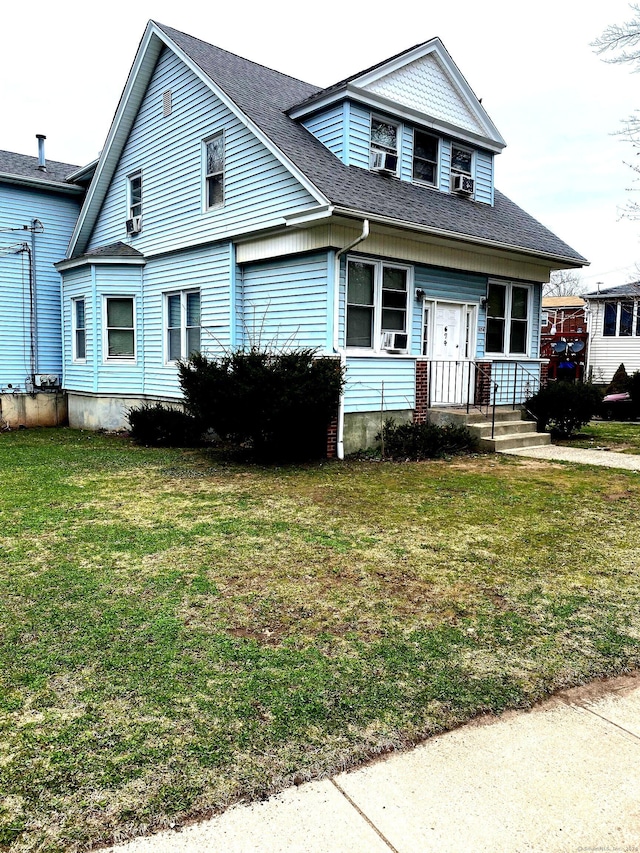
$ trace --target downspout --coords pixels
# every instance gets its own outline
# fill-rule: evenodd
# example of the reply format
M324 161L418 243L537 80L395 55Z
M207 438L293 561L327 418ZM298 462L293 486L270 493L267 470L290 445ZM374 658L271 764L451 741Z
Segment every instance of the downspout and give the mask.
M335 254L334 281L334 307L333 330L333 351L340 355L341 367L346 367L346 353L344 347L340 348L339 331L340 303L340 257L368 238L370 231L369 219L364 219L362 232L360 236ZM344 459L344 391L340 396L338 416L337 455L338 459ZM345 317L345 330L346 328L346 315Z
M35 375L38 371L38 317L36 267L36 249L35 238L39 220L34 219L31 224L31 235L30 270L32 295L31 296L31 324L32 346L32 374L31 379L35 388Z

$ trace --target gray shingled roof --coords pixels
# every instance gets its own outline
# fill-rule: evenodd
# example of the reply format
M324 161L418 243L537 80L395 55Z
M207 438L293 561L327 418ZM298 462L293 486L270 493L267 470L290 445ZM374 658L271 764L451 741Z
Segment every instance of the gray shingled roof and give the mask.
M131 246L120 241L96 248L85 254L86 257L95 257L99 256L114 257L144 257L140 251Z
M46 162L46 171L38 170L38 157L25 155L7 151L0 151L0 173L9 174L15 176L49 183L53 182L62 183L67 183L66 179L68 175L78 170L79 166L48 160Z
M319 92L319 88L242 58L169 27L157 24L189 57L262 131L307 177L334 206L374 216L383 217L455 235L566 259L580 264L588 261L497 190L493 207L449 194L438 192L352 166L346 166L300 124L289 118L286 110Z
M633 296L637 297L640 296L640 282L634 282L595 291L590 293L584 294L584 298L593 300L600 299L606 299L618 297Z

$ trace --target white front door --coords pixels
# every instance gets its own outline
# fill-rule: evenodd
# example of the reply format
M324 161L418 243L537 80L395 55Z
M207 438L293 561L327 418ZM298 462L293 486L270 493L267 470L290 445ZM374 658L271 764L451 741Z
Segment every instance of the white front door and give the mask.
M437 302L434 308L431 356L432 360L430 390L430 401L432 405L463 405L473 394L473 364L469 361L472 333L473 307L464 304Z

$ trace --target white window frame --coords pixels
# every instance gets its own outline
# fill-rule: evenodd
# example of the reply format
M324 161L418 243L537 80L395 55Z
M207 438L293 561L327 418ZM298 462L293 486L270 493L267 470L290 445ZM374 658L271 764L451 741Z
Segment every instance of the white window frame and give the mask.
M86 299L85 295L71 298L71 316L72 338L72 362L78 364L85 364L87 360L86 356L87 342L87 328ZM77 324L77 304L80 302L84 303L84 327L80 328ZM84 357L78 357L77 334L81 331L84 335L84 349L85 353Z
M400 173L401 165L402 143L402 123L395 121L384 116L373 113L370 115L369 138L369 168L372 168L374 150L377 151L386 151L393 154L397 157L397 164L395 174L397 177ZM396 148L395 153L386 147L380 146L375 144L372 137L373 131L373 122L376 121L396 128Z
M202 173L203 177L202 186L202 199L203 211L206 212L219 210L225 206L226 202L226 137L224 128L211 134L202 141ZM218 137L222 139L222 169L218 172L209 173L207 170L208 161L207 154L207 145ZM218 175L222 175L222 201L214 205L208 205L209 191L209 179Z
M344 340L345 348L350 354L375 355L387 357L406 357L411 351L412 339L412 304L414 289L414 270L413 266L356 256L348 256L346 260L344 302ZM373 318L372 347L361 347L347 346L348 299L349 266L351 262L364 264L374 268ZM381 348L382 338L382 308L383 272L385 268L406 271L406 283L407 287L405 317L405 331L396 333L407 335L407 348L400 353L392 353Z
M137 363L138 342L137 329L137 308L136 297L131 294L116 294L112 293L103 295L102 300L102 337L103 359L103 364L112 364L133 365ZM133 356L119 356L109 355L109 350L108 333L111 329L107 325L108 316L107 312L109 300L125 300L123 299L132 300L133 342ZM114 330L119 328L126 329L130 327L112 327Z
M411 164L411 178L412 182L420 186L439 189L441 181L441 151L442 139L435 134L420 128L413 128L412 144L413 142ZM435 179L434 183L429 183L414 177L414 165L416 158L416 134L418 133L431 137L436 140L437 145L435 167ZM418 158L422 160L425 158Z
M187 351L187 329L196 327L187 327L187 303L188 295L197 293L200 299L200 339L202 332L202 297L200 288L189 288L182 290L177 290L169 291L163 294L163 330L164 352L164 361L165 365L176 365L179 359L171 359L170 354L169 333L170 329L169 324L169 297L180 296L180 359L187 359L190 355Z
M138 217L142 217L143 205L143 183L142 170L136 170L136 171L127 176L127 219L132 219ZM140 201L135 203L133 201L133 194L132 185L134 180L140 179ZM139 212L134 212L134 208L139 208Z
M488 289L491 285L506 286L505 301L505 315L504 320L505 326L503 343L506 351L500 352L495 352L487 349L489 324L489 304L487 300L485 320L485 355L489 357L516 360L529 359L532 347L533 323L534 287L531 283L517 281L490 279L488 283ZM527 301L527 315L526 352L510 352L512 293L514 287L526 290L528 294Z

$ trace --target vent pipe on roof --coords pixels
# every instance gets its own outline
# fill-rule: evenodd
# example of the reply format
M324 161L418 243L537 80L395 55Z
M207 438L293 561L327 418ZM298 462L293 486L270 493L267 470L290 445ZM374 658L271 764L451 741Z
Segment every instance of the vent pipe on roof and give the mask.
M38 169L42 171L46 171L45 149L44 142L47 136L40 134L35 134L38 141Z

